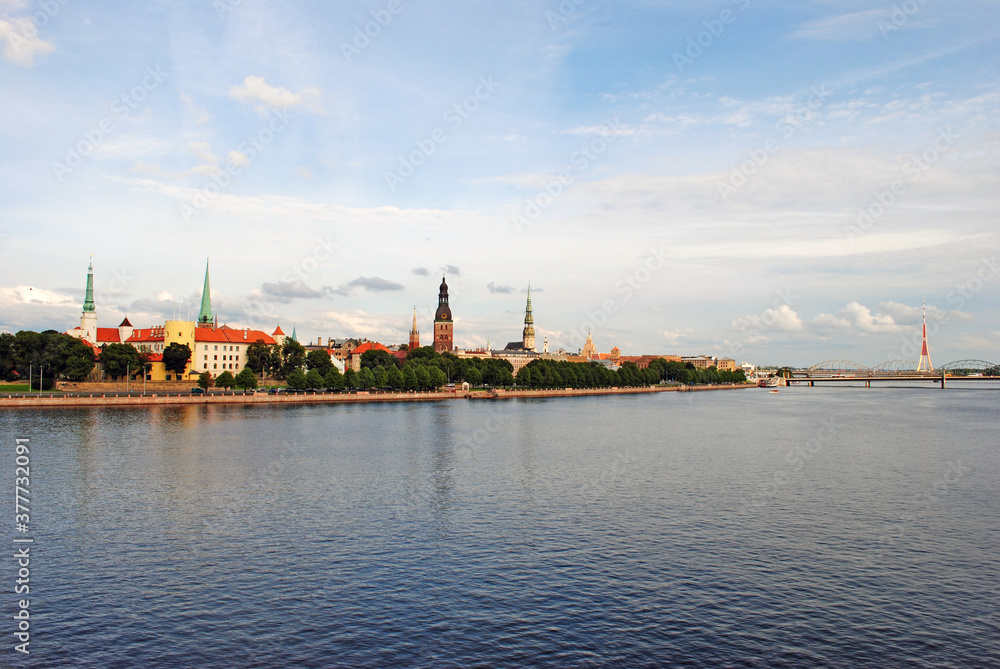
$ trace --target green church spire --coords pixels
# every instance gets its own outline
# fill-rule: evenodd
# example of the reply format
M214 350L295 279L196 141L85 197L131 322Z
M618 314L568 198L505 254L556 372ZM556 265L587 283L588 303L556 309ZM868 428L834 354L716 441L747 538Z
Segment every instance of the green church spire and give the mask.
M206 260L206 268L201 306L198 322L200 324L212 324L212 315L210 291L209 268L208 260Z
M297 338L295 325L293 323L293 331L291 335L291 339L294 341L298 342Z
M93 276L92 257L88 268L88 272L85 299L83 307L83 312L95 312L95 307L93 291Z

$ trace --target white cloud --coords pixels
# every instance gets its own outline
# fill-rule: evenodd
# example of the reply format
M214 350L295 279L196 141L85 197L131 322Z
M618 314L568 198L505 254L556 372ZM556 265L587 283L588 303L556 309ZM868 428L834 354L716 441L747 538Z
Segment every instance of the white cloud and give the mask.
M781 304L775 308L769 308L758 314L738 316L732 322L732 326L739 330L744 332L752 330L760 331L797 332L803 330L803 322L797 313L786 304Z
M7 307L12 307L25 304L29 304L49 306L69 306L77 303L76 299L48 290L21 285L13 287L0 287L0 306Z
M307 87L298 93L294 93L283 87L270 86L263 77L248 75L241 85L230 87L229 96L242 102L252 104L261 114L273 109L282 109L295 106L305 106L317 112L323 111L312 103L320 97L320 90L316 87Z
M7 19L0 19L0 40L4 41L3 55L6 60L23 67L33 67L35 56L53 52L55 48L54 44L39 37L33 20L29 17L14 17Z
M180 95L181 99L184 104L188 114L192 117L194 124L201 125L208 123L212 117L205 108L198 106L190 96L182 92Z
M677 345L681 343L681 340L688 338L693 333L693 329L688 328L688 329L674 331L664 330L660 332L661 335L668 344L673 345Z
M876 9L845 14L810 21L801 25L791 36L792 38L837 41L851 41L867 39L878 33L878 21L889 18L891 12L887 9Z
M878 313L872 313L871 309L855 301L851 301L839 314L844 318L852 323L854 327L863 333L871 334L901 332L906 329L895 322L891 315Z

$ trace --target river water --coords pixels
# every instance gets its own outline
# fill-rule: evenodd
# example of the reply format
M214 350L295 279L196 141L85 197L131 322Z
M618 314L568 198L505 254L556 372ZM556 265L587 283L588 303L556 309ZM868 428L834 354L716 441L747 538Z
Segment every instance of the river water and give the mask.
M31 655L13 652L16 563L2 560L3 665L39 667L270 667L467 666L912 667L1000 667L1000 446L996 422L1000 390L977 388L797 388L562 399L275 407L216 406L0 412L6 470L2 501L13 538L14 438L31 438Z

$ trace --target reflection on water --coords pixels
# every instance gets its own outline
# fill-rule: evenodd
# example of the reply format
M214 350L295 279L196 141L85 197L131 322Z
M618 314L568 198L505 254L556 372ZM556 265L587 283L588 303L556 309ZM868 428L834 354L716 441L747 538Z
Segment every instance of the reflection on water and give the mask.
M998 619L1000 472L995 426L997 393L987 390L814 388L636 397L292 407L168 407L1 413L4 434L31 437L37 560L32 563L38 609L30 666L574 666L1000 666Z

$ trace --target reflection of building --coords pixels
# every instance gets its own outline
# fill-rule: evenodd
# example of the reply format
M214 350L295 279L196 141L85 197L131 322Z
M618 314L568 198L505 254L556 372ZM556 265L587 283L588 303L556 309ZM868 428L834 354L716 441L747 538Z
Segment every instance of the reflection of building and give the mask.
M97 328L96 308L93 297L93 271L92 263L88 268L87 286L80 326L66 333L92 345L98 357L102 348L114 343L130 344L140 351L145 351L151 367L146 376L147 380L154 381L187 380L206 371L217 377L225 370L237 375L246 365L246 350L249 345L259 340L268 345L283 342L284 336L279 326L273 336L259 330L235 329L225 325L217 327L212 313L208 271L207 265L200 312L197 322L170 320L161 325L148 328L134 328L126 316L117 328ZM188 366L181 375L166 370L162 358L163 351L173 343L188 346L192 354Z
M439 303L435 313L434 328L434 350L439 353L453 351L454 337L452 314L449 303L448 288L443 275L439 293Z

